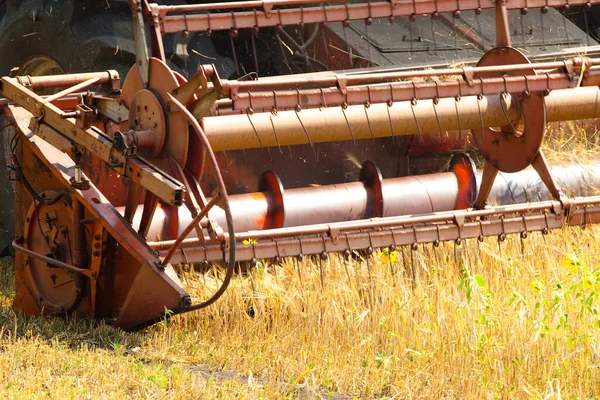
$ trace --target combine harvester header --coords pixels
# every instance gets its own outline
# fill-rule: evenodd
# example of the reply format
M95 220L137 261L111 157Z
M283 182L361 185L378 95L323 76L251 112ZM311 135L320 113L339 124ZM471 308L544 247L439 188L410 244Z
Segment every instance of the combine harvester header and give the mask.
M238 262L316 255L325 259L329 253L411 246L494 236L520 235L600 222L600 197L580 185L585 181L597 189L600 176L597 166L574 171L579 180L565 179L547 164L541 147L549 122L594 119L600 114L600 59L576 55L533 63L512 45L507 9L519 9L523 16L536 10L542 15L581 6L586 14L594 2L545 0L491 1L483 0L400 0L364 2L279 0L169 6L132 1L137 61L121 84L117 71L63 75L2 77L2 108L17 130L10 147L11 167L16 183L16 308L31 315L76 313L92 317L114 319L116 325L130 331L164 318L165 308L177 315L209 306L226 291ZM363 20L366 30L376 18L404 18L411 23L418 16L459 19L463 10L482 14L487 9L495 10L496 44L473 66L416 70L388 67L234 80L221 78L214 65L204 65L188 80L168 66L163 43L163 34L228 31L236 58L234 40L247 29L253 42L260 29L274 28L279 35L287 25L350 23ZM448 172L403 176L390 172L388 160L400 158L390 150L404 135L443 137L456 130L465 143L469 130L485 165L479 174L468 156L454 155ZM225 271L210 298L193 302L172 266L181 263L222 263ZM350 148L360 168L358 181L332 181L318 159L340 160ZM504 190L525 192L535 179L547 190L547 199L507 205ZM255 172L271 157L290 153L287 164L273 162L269 171ZM531 166L540 178L532 179L532 169L497 181L498 173L516 173ZM296 163L309 164L310 177L296 171ZM579 189L586 197L569 197L563 189ZM358 157L373 154L381 159L390 152L381 167L375 159ZM311 157L302 159L292 156L296 150ZM50 88L58 91L47 96L39 93Z

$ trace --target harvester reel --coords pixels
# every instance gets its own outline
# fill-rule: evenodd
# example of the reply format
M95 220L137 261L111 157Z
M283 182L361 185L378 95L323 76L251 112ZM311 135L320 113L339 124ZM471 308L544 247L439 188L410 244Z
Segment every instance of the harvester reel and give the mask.
M483 157L497 169L502 172L510 173L517 172L529 166L539 151L544 137L546 120L545 113L544 99L541 93L516 93L511 95L511 101L519 106L520 114L518 120L510 120L507 115L507 125L497 128L473 129L472 134ZM477 66L490 66L520 64L528 64L529 60L519 51L511 47L493 48L481 58ZM504 74L480 74L475 78L488 77L510 76L511 72ZM509 93L500 93L501 97L505 98ZM527 73L535 74L533 69ZM518 129L523 125L523 129Z
M200 224L202 218L209 219L206 229L211 240L222 242L224 259L227 264L225 277L213 295L206 300L188 307L186 311L194 310L208 306L218 299L226 289L233 274L235 258L234 228L225 185L218 165L207 138L194 115L185 107L197 97L193 94L187 100L180 103L176 97L178 88L187 82L185 78L172 70L162 61L156 58L150 58L148 85L144 84L138 64L132 67L124 82L120 100L129 110L128 127L135 137L134 143L144 145L139 150L139 154L164 171L184 183L187 189L185 205L190 211L194 219L174 241L170 251L162 263L166 266L183 241L192 231L196 231L199 240L206 240ZM200 185L205 162L214 174L215 190L212 199L207 199ZM223 230L210 216L209 212L216 204L225 212L227 229L230 234L226 236ZM146 207L152 209L147 196L144 202L144 213L148 222L152 211L147 211ZM134 185L129 190L132 198L140 196L139 188ZM147 223L141 222L140 233L147 229ZM177 212L171 212L172 217L177 217Z
M540 92L531 93L527 90L522 93L511 93L510 100L520 112L517 120L511 120L506 111L508 108L505 104L505 100L510 95L506 92L500 93L500 102L507 120L507 125L501 127L474 129L470 130L480 152L486 161L478 197L475 203L475 208L484 208L493 183L498 171L509 173L519 172L533 163L536 169L541 168L540 175L544 176L543 171L547 171L547 167L543 159L541 148L545 133L546 121L546 111L544 94ZM530 64L528 58L519 51L511 47L506 46L493 48L484 55L477 64L478 67L503 65ZM476 74L475 78L488 78L512 76L527 74L536 75L534 68L529 71L507 72L489 72ZM560 199L560 194L551 179L546 184L555 198Z

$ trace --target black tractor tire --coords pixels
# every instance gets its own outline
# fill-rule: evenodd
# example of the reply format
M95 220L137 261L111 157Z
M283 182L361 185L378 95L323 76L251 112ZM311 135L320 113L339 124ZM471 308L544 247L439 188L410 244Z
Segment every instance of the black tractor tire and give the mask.
M97 71L116 69L124 79L126 73L135 62L132 20L127 1L63 0L9 0L0 2L0 76L15 75L41 75ZM8 119L3 116L0 121L0 255L12 254L11 242L14 238L14 183L8 178L10 159L10 141L15 132Z
M17 69L36 57L42 56L53 60L57 65L56 72L67 72L71 73L115 69L124 74L135 61L133 36L130 12L126 1L110 2L86 0L82 1L70 0L48 1L30 0L6 1L0 6L0 74L5 75L10 73L23 75L29 72ZM108 9L107 4L116 3Z

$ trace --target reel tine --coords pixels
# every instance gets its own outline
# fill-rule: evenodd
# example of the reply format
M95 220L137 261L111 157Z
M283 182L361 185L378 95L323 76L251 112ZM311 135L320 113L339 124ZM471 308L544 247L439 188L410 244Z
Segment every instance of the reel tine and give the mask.
M251 39L251 43L253 51L253 56L255 67L255 71L258 76L259 72L259 68L257 52L256 45L255 37L258 33L258 29L253 29L250 35Z
M368 102L367 101L364 105L364 110L368 126L370 134L372 140L374 140L374 136L370 119L368 112L368 110L370 107L370 103Z
M351 51L351 47L350 46L347 38L346 25L346 21L345 21L343 22L342 23L344 40L349 62L349 68L353 68L353 63Z
M270 120L273 131L274 136L279 150L280 154L283 154L283 150L282 150L280 142L277 135L275 125L273 120L273 116L275 115L277 115L272 112L270 116Z
M294 110L298 120L299 121L306 136L308 140L311 147L315 153L315 156L317 156L316 151L314 144L311 139L309 134L299 114L300 108L299 104Z
M351 125L349 122L346 112L347 105L344 104L340 107L342 107L342 112L345 118L345 120L349 129L350 135L355 146L356 144L356 139Z
M419 125L415 110L415 107L417 103L417 99L416 98L412 100L411 101L411 108L415 124L417 131L421 141L423 141L422 133Z
M483 95L481 94L477 96L477 101L478 111L481 127L482 130L485 130L482 113L481 109L480 102L483 98Z
M369 14L368 19L367 17L364 21L365 27L365 33L367 44L369 61L373 64L374 64L372 55L372 51L371 47L372 47L369 35L368 28L372 23L371 6L371 0L368 0L367 2Z
M453 40L454 44L454 48L456 56L458 56L458 32L456 24L457 13L456 11L452 13L452 23L454 34Z
M570 42L569 31L567 24L567 17L566 15L569 9L568 1L567 0L567 5L564 6L561 11L562 11L563 19L563 24L565 32L566 42L568 46Z
M511 120L508 115L507 111L505 107L506 107L502 99L506 98L510 95L506 92L502 92L504 93L500 93L501 100L500 103L502 111L504 116L508 122L513 132L517 132L517 131Z
M238 61L237 54L234 41L234 37L237 37L237 32L233 29L231 29L229 33L230 44L231 46L233 59L236 66L236 73L239 77L240 73L240 70Z
M458 107L458 103L459 103L461 98L460 96L456 96L455 99L455 103L454 101L456 115L457 123L458 124L459 136L462 137L462 128L461 124L460 115Z
M330 58L329 51L329 46L326 33L325 32L325 22L323 22L321 26L321 32L323 43L326 59L325 65L329 68L329 62Z
M387 106L386 109L388 117L390 128L391 135L392 139L392 142L395 143L395 138L396 140L395 133L393 126L393 122L392 122L390 109L393 105L393 103L391 100L387 102Z
M589 2L588 4L582 6L581 8L582 10L585 27L586 35L586 46L590 46L590 41L589 43L590 37L589 25L588 20L588 12L589 8L588 7Z
M367 45L369 61L373 64L372 52L371 47L372 47L371 44L369 36L368 28L371 23L369 22L370 18L364 20L365 34Z
M248 119L259 142L260 146L260 148L263 148L263 145L262 140L259 134L258 133L256 128L251 118L252 111L253 110L249 109L246 114Z
M413 14L408 17L409 25L409 33L410 51L410 55L412 56L414 55L414 51L413 32L413 23L415 18L414 14Z
M348 0L347 0L343 3L345 4L346 16L346 20L342 21L342 25L343 31L344 41L347 53L349 60L349 67L351 68L353 67L353 63L351 51L351 48L348 41L346 28L350 26L350 20L349 9Z
M436 119L439 131L440 137L441 139L443 136L443 132L437 109L437 105L439 102L439 97L437 97L432 100L432 105ZM436 84L437 86L437 81Z
M325 288L324 287L324 282L323 263L323 256L319 256L319 263L320 275L320 279L321 289Z
M527 10L526 8L522 8L520 14L521 35L523 49L525 50L527 46L526 42L525 33L525 17L527 14Z
M480 16L482 12L481 7L481 0L479 0L479 7L475 10L475 14L476 22L478 26L478 31L482 41L481 45L485 48L487 47L487 43L485 41L485 37L483 33L483 30Z
M411 247L410 245L410 249L411 267L410 265L411 271L412 283L413 291L416 287L416 276L415 261L415 257L414 252L415 254L415 250L412 245Z
M439 19L438 18L438 14L436 10L431 16L430 21L430 27L432 34L433 50L433 54L437 54L437 49L438 51L437 44L436 34L435 27L435 20Z
M549 7L545 6L540 9L540 15L541 33L542 43L541 50L545 51L547 48L546 49L545 30L544 24L545 16L548 12L548 8Z

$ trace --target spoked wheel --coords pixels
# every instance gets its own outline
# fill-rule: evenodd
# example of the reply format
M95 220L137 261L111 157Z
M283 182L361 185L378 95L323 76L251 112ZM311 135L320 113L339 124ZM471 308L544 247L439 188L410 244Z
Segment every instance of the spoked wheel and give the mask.
M235 242L233 221L226 188L214 153L200 124L184 104L175 97L176 89L186 82L183 77L175 73L164 62L151 57L149 64L149 82L145 86L137 64L131 69L124 83L121 98L122 103L129 108L129 122L120 129L129 131L125 133L121 132L122 140L127 141L127 136L135 136L135 141L138 145L137 152L156 166L186 185L187 189L186 205L193 217L192 222L178 235L177 209L164 204L160 205L169 217L168 223L174 226L175 230L169 228L170 236L162 239L174 239L173 245L162 263L166 265L188 235L195 230L201 241L207 240L221 243L224 252L223 259L226 263L226 274L221 284L209 298L189 307L185 311L195 310L210 305L224 293L233 275L235 260ZM142 202L143 193L136 185L130 184L127 195L125 217L131 221L140 203L144 204L139 230L140 234L146 234L158 201L155 195L147 192ZM211 174L216 187L211 199L206 197L201 187L203 163ZM224 212L226 217L227 233L210 218L210 211L217 204ZM207 239L199 223L207 220Z

